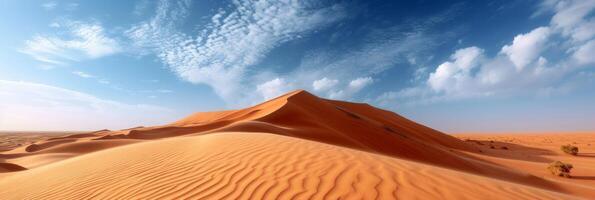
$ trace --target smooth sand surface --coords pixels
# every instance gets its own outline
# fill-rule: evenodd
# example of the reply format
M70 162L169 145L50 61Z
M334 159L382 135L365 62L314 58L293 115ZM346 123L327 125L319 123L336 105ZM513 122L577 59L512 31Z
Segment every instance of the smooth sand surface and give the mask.
M572 135L543 147L546 141L528 137L522 140L509 136L497 135L502 140L493 139L496 135L461 134L454 137L416 123L394 113L362 104L321 99L304 91L295 91L250 108L217 112L197 113L173 123L155 127L139 127L116 131L105 130L50 138L0 153L0 198L5 199L80 199L84 198L121 199L293 199L508 199L595 199L593 179L595 175L594 157L589 155L590 145L578 146L586 152L576 157L561 154L555 150L557 143L594 141L595 136L591 134ZM576 164L570 180L549 175L545 169L551 160L559 160Z

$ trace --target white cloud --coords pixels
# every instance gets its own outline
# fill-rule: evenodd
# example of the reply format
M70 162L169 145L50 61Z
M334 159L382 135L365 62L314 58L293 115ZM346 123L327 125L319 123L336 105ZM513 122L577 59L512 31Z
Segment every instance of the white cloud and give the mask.
M110 81L109 81L105 79L99 79L98 82L102 84L106 84L104 85L110 84Z
M50 1L52 2L47 2L41 5L44 9L49 10L53 10L58 4L56 2Z
M147 10L149 8L150 4L149 0L139 0L141 1L137 1L134 7L133 12L134 15L139 16L143 15Z
M328 97L332 99L348 99L358 93L364 88L372 84L374 80L370 77L359 77L352 80L342 89L332 90L328 93Z
M47 65L66 65L70 62L74 62L89 59L93 59L114 54L121 51L121 47L117 40L107 36L102 25L90 23L92 24L77 22L69 22L64 24L60 24L58 26L64 25L68 30L68 34L65 37L73 39L62 39L62 37L38 35L29 40L25 41L25 45L20 51Z
M172 90L164 89L158 89L160 90L155 90L159 93L173 93L173 91Z
M207 84L213 87L216 93L228 101L237 101L241 95L244 80L247 68L251 67L257 64L274 48L285 42L289 41L339 20L345 16L340 5L332 5L324 7L311 5L307 2L287 1L255 1L239 0L232 3L231 10L220 10L211 18L211 22L204 26L202 31L195 36L191 36L178 31L177 26L188 14L189 1L181 1L173 3L166 1L161 1L158 6L156 16L149 21L144 22L130 29L128 34L136 43L139 47L151 48L166 65L179 76L185 80L195 83Z
M595 39L593 39L580 46L573 55L573 56L577 61L578 63L582 65L587 64L591 64L595 63Z
M157 106L142 104L128 104L115 101L102 99L88 94L53 86L36 83L15 81L0 80L0 125L0 129L5 130L29 130L33 127L37 130L90 130L108 128L116 129L133 127L141 125L156 125L171 122L177 118L176 113L169 109Z
M371 77L360 77L353 80L349 83L349 90L354 92L358 92L365 87L371 84L372 84L373 80Z
M452 61L446 62L439 65L435 72L431 73L428 79L427 83L434 91L439 92L449 92L459 89L469 82L471 69L477 66L483 54L483 50L479 48L475 47L467 47L469 48L460 49L455 52L451 57Z
M49 24L49 27L55 28L59 28L62 26L60 24L56 22L53 22Z
M207 84L230 105L243 105L261 101L261 97L270 97L274 92L266 92L255 96L252 89L260 87L263 92L265 86L271 86L282 81L294 88L312 89L318 95L346 100L351 100L360 90L348 81L342 82L337 80L354 80L361 77L369 77L371 81L374 76L400 63L410 62L424 68L433 59L432 50L454 35L454 30L432 35L430 30L439 24L452 18L459 6L454 6L446 11L427 18L410 20L404 25L379 28L367 27L368 32L362 40L363 44L355 47L350 51L334 52L330 49L318 49L308 52L294 70L281 74L265 69L258 65L271 50L283 43L298 38L346 18L347 7L343 4L317 3L306 1L256 1L238 0L232 2L231 6L215 10L208 23L200 27L201 31L194 36L180 31L179 27L188 15L190 1L159 1L156 14L152 19L138 24L127 31L127 35L142 49L150 49L174 72L183 79L195 83ZM339 38L345 33L338 31L330 40ZM373 82L362 82L362 88Z
M451 57L451 61L444 62L431 72L425 84L418 85L395 92L388 92L377 97L376 102L388 102L395 99L412 102L431 102L472 97L534 95L551 95L555 93L564 93L580 86L576 73L582 74L582 70L594 63L595 47L595 31L591 28L595 19L592 15L595 5L595 0L551 0L544 2L540 11L541 15L546 10L553 10L553 15L549 26L539 27L527 33L517 35L510 44L503 46L499 54L492 57L483 56L483 50L475 47L477 54L468 54L462 53L463 49L458 50ZM466 60L474 60L475 57L482 58L472 62L456 62ZM473 55L465 59L457 54L464 55ZM467 70L467 66L472 70Z
M89 74L81 71L73 71L72 73L80 77L85 78L94 78L95 76Z
M571 37L575 41L584 41L590 39L595 34L594 23L595 23L593 17L589 18L585 18L595 9L595 0L556 0L548 2L545 6L554 11L555 13L551 20L551 26L561 32L564 36Z
M385 29L373 30L371 34L367 35L362 45L344 52L336 53L326 50L313 51L302 59L301 64L294 73L293 77L312 77L316 80L327 76L332 75L334 79L347 80L357 78L357 76L370 76L375 75L393 67L397 64L404 63L410 63L413 59L417 65L422 66L429 61L431 52L437 45L441 44L442 39L446 38L450 34L434 35L428 34L426 30L415 30L414 32L404 31L402 27L392 27Z
M521 34L516 36L513 41L512 44L502 47L501 53L506 54L508 57L514 64L518 70L522 70L523 68L537 59L542 52L545 48L546 43L550 34L550 31L548 27L539 27L526 34Z
M345 50L337 51L331 48L323 48L310 51L302 59L299 66L291 72L283 76L293 81L294 85L300 88L311 89L319 96L335 99L355 101L367 92L354 86L359 82L369 84L373 84L374 77L381 75L385 71L401 64L408 64L418 68L418 77L425 77L421 73L426 71L428 63L432 63L434 50L456 35L455 31L442 31L438 34L433 34L434 29L440 24L451 19L458 7L454 6L444 12L424 18L419 18L400 25L378 28L368 28L366 34L362 36L351 35L339 30L332 37L331 41L338 40L356 40L359 44ZM351 81L367 77L354 82L350 85ZM324 85L332 85L332 87L320 87ZM341 80L336 82L331 80Z
M329 90L333 88L337 85L338 81L339 80L334 79L330 79L326 77L321 78L323 79L315 80L312 84L312 86L315 91L325 91Z
M271 99L278 96L288 92L292 90L292 85L284 80L283 78L275 78L275 79L268 81L257 86L257 90L262 96L265 100Z
M46 10L49 11L53 10L57 8L58 8L58 3L54 1L50 1L50 2L43 3L41 6ZM78 9L79 5L78 3L67 3L69 4L64 4L60 7L67 11L73 11L77 9Z
M66 5L65 10L69 11L73 11L78 9L79 5L78 3L70 3Z
M82 78L95 80L98 83L105 85L108 85L112 83L108 80L104 78L93 75L82 71L74 71L71 73ZM112 85L111 88L117 90L124 91L128 91L124 89L114 85ZM163 93L165 93L164 91Z

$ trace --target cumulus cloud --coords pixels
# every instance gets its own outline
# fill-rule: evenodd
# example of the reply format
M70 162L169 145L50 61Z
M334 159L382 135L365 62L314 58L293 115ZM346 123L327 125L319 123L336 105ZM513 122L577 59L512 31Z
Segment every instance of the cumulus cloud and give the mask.
M545 48L546 43L550 34L550 31L548 27L539 27L526 34L521 34L516 36L513 41L512 44L502 47L501 53L506 54L508 57L514 64L518 70L522 70L525 66L535 61Z
M572 88L576 88L578 84L572 83L577 72L588 67L595 62L592 55L595 55L595 36L593 29L588 28L595 19L591 14L595 8L595 0L582 1L568 0L549 0L543 4L541 10L552 10L553 14L549 26L538 27L527 33L519 34L513 38L512 42L502 47L500 53L492 57L484 55L484 50L477 47L471 47L457 50L450 58L451 60L440 64L429 76L425 83L394 92L387 92L377 97L377 102L388 102L398 99L405 101L428 102L470 97L487 96L528 95L526 91L532 91L532 95L552 94L556 92L567 92ZM554 49L552 44L557 44Z
M208 24L204 26L202 31L193 35L186 34L178 30L178 25L188 14L189 1L179 1L175 2L163 1L159 3L155 17L132 28L128 32L129 37L135 41L137 46L149 48L173 71L182 78L193 83L207 84L214 88L216 93L228 101L235 101L240 93L247 69L259 63L271 50L279 45L337 21L345 16L340 5L331 5L322 7L308 2L286 1L254 1L240 0L232 2L231 9L221 9L213 16Z
M469 83L471 69L477 66L481 57L483 53L482 49L475 47L471 47L458 50L451 56L452 61L446 62L439 65L435 72L431 73L427 82L430 87L435 91L440 92L448 92L459 89Z
M32 126L39 130L91 130L107 128L113 128L113 129L134 127L140 125L156 125L166 123L177 119L176 113L167 108L152 105L142 104L128 104L110 100L102 99L95 96L80 92L48 85L30 82L0 80L0 125L1 129L6 130L29 130Z
M63 37L72 39L63 39L62 37L54 36L38 35L29 40L25 41L25 46L20 51L47 65L66 65L70 62L74 62L89 59L93 59L114 54L121 51L121 47L117 40L107 36L102 26L94 23L68 22L64 24L69 33Z

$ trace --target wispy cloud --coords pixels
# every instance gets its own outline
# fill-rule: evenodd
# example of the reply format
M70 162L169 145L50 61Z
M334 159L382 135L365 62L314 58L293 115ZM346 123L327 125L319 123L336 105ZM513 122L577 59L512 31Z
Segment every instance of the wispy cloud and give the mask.
M19 51L30 56L45 65L55 66L56 65L66 65L71 62L75 62L87 59L94 59L114 54L120 52L122 48L116 39L107 36L102 25L95 23L67 22L56 27L64 27L68 30L68 35L58 36L38 35L29 40L25 41L25 46ZM70 39L62 39L64 38L72 38Z
M41 5L44 9L49 10L53 10L58 4L56 2L50 1L52 2L48 2L44 3Z
M218 95L229 101L233 101L244 90L240 90L248 69L257 64L274 48L286 42L342 19L345 15L342 6L337 4L325 6L314 5L307 2L287 1L254 1L240 0L232 2L231 9L222 8L211 17L211 21L195 36L191 36L179 31L177 25L182 22L188 14L189 1L179 1L173 2L163 1L159 3L155 17L130 29L127 33L139 46L152 49L169 68L185 80L195 83L207 84L213 87Z
M41 8L42 6L45 10L50 11L57 9L62 9L66 11L73 11L78 9L79 5L78 3L66 3L68 4L61 3L59 4L58 2L54 1L51 1L41 4Z
M443 12L424 18L419 18L406 23L383 28L369 28L360 43L344 51L335 51L325 48L313 50L303 57L299 65L293 71L283 74L277 74L270 72L263 72L265 78L260 77L264 85L272 81L283 80L286 84L278 84L280 88L271 91L286 91L298 88L311 89L317 94L329 98L349 100L358 95L362 89L373 84L374 77L400 64L423 68L432 60L432 51L454 36L456 32L441 32L437 35L433 30L436 26L451 20L456 13L460 9L460 5L456 5ZM262 93L263 97L271 96L266 93Z
M71 72L75 75L76 75L83 78L94 78L95 76L89 74L81 71L75 71Z
M137 1L134 7L133 12L134 15L139 16L143 15L148 9L151 2L148 0L139 0L141 1Z
M105 84L106 85L111 83L111 82L105 79L100 79L99 78L98 83Z
M66 5L64 9L68 11L73 11L78 9L79 5L78 3L70 3L66 4Z
M125 89L115 84L113 84L106 78L98 76L81 71L73 71L72 74L82 78L87 79L93 80L100 84L108 86L113 89L119 91L125 92L130 94L134 93L133 91Z
M30 82L0 80L0 125L1 129L6 130L27 130L33 127L38 130L64 130L65 128L69 130L90 130L108 128L126 128L141 125L155 125L174 120L178 117L176 113L170 109L158 106L143 104L130 104L109 100L99 98L95 96L80 92L48 85Z

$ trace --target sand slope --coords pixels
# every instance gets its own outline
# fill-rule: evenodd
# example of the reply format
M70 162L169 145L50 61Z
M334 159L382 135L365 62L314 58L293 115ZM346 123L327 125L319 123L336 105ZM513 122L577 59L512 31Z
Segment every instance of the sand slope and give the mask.
M487 148L472 141L464 141L414 122L394 113L363 104L321 99L301 89L249 108L217 112L197 113L170 124L153 127L139 127L115 131L105 130L50 138L0 153L0 198L15 199L120 198L159 199L166 197L177 199L184 197L219 199L291 199L336 199L340 197L358 199L393 199L398 196L413 199L564 199L595 197L595 188L589 186L592 180L566 180L544 174L548 160L516 162L527 157L514 146L508 151ZM586 156L577 171L586 179L595 175L595 166Z
M220 133L207 135L155 141L115 148L82 156L19 173L0 180L0 196L6 199L83 199L87 198L158 199L338 199L395 199L399 198L440 199L573 199L562 194L491 179L375 154L299 139L260 133Z

